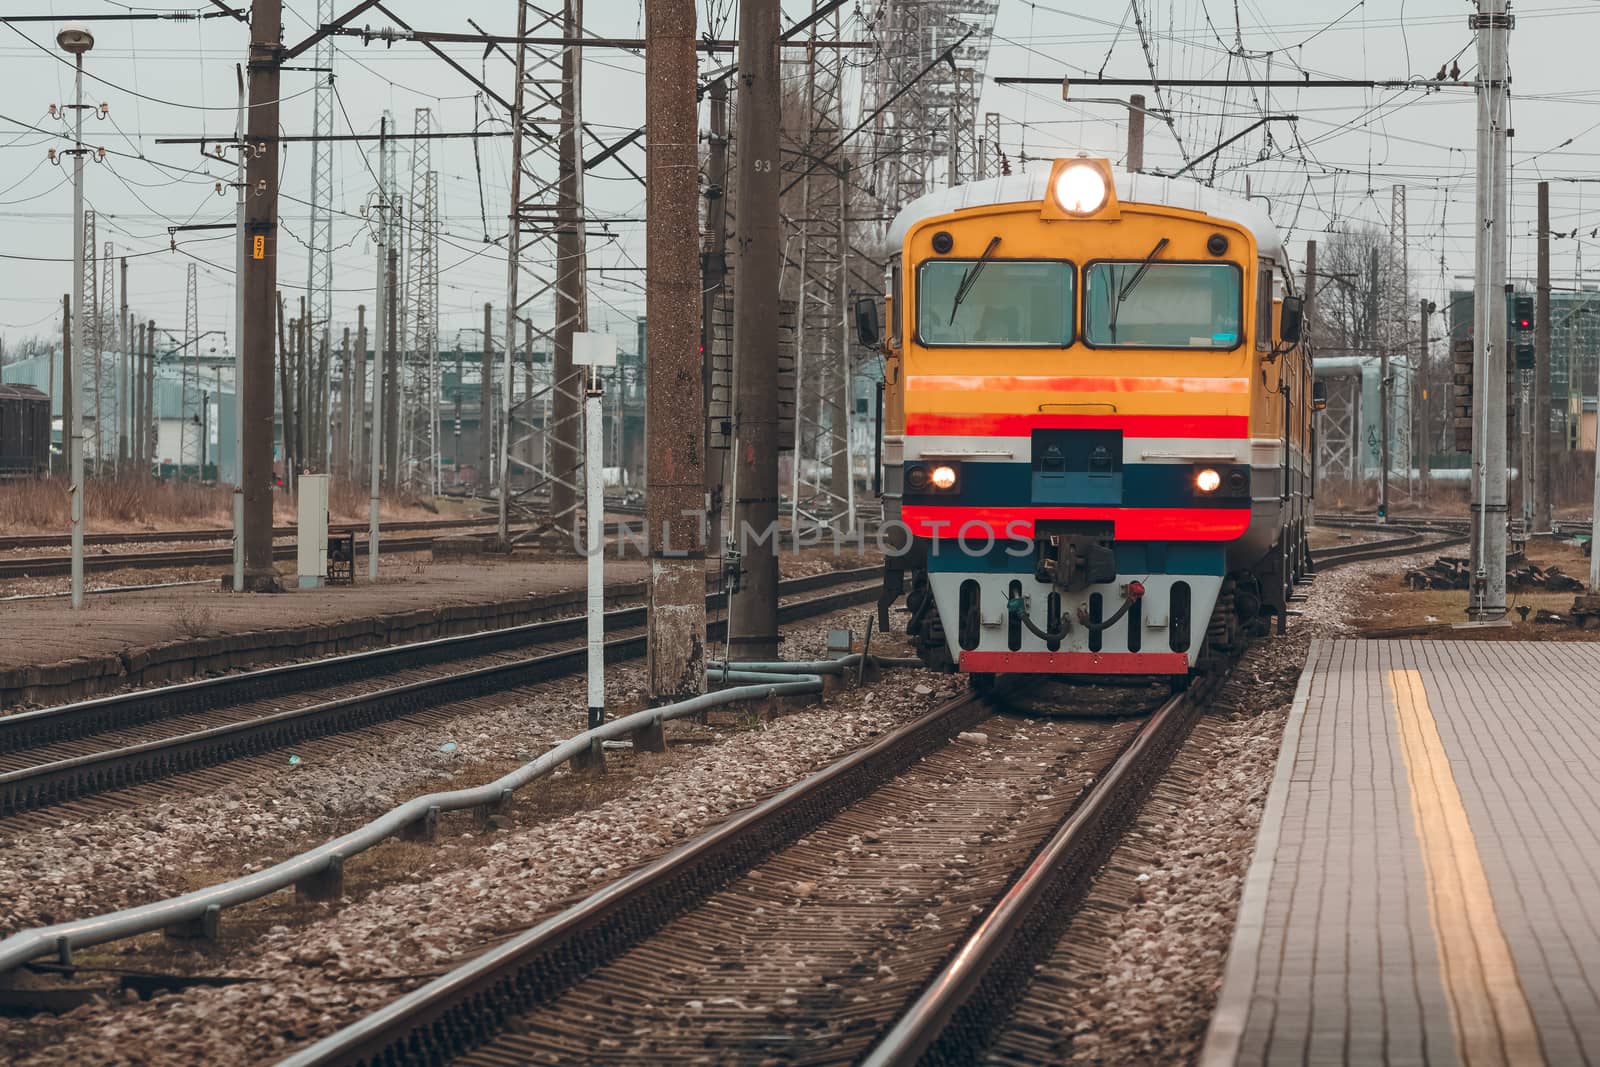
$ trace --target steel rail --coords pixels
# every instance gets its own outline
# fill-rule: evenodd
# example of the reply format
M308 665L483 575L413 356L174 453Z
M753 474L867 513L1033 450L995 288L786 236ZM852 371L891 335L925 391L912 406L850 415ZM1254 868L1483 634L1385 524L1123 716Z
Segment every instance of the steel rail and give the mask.
M496 693L579 671L586 663L586 645L577 642L569 648L504 663L443 675L142 743L0 773L0 819L277 749L320 737L359 729L429 708ZM95 732L280 693L286 684L298 689L354 666L368 678L398 664L416 665L419 656L434 661L462 658L462 649L477 654L533 643L536 634L546 640L578 637L584 632L584 619L575 617L317 661L105 698L0 719L0 750L33 747L23 741L41 737L33 745L91 735ZM779 590L789 595L849 583L854 588L779 604L780 622L829 613L874 598L876 567L800 578ZM646 650L645 608L608 612L608 623L635 631L605 642L607 662L639 656ZM707 626L711 637L718 637L725 623L720 619ZM720 604L720 593L707 598Z
M820 676L763 674L760 681L704 695L666 707L639 711L568 739L535 760L485 785L417 796L347 834L254 873L176 897L108 914L22 931L0 942L0 975L51 954L68 963L74 950L164 929L195 925L215 931L222 910L284 889L342 877L344 861L402 833L431 830L442 812L476 809L487 811L502 807L514 791L555 771L560 765L593 752L603 742L658 728L662 723L735 701L814 692L821 688ZM857 655L841 661L841 668L861 658Z
M84 539L86 545L226 541L234 535L230 527L194 530L111 532L87 533ZM381 532L412 532L422 530L468 529L493 525L496 520L467 518L444 520L403 520L382 524ZM55 534L19 534L0 536L0 550L63 547L69 542L67 536ZM364 536L367 526L342 523L330 523L329 533L355 532ZM299 532L296 526L276 526L273 531L273 537L293 537Z
M797 839L986 714L980 699L969 692L713 828L657 860L594 893L524 933L281 1061L280 1067L442 1061L485 1038L508 1018L556 995L580 977L718 889L739 872ZM8 960L0 943L0 968Z
M886 1067L920 1062L974 1063L1014 992L1031 977L1033 963L1053 945L1050 929L1066 920L1120 833L1187 733L1197 700L1186 692L1173 697L1158 709L958 949L939 973L862 1062L863 1067Z

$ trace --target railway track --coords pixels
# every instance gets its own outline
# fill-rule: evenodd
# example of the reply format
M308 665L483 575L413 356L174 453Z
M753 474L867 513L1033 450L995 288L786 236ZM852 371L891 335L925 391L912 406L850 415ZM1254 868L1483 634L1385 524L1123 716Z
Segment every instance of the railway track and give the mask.
M139 568L176 568L230 564L234 558L231 544L216 547L159 551L85 554L85 571L102 571ZM0 579L55 576L71 573L71 556L53 555L0 559ZM385 552L410 552L431 550L436 539L432 536L393 536L390 527L384 526L380 548ZM402 524L398 529L438 531L493 526L495 520L451 520L441 524ZM330 527L330 532L356 532L355 552L359 556L366 556L369 544L364 537L366 527ZM273 559L294 559L298 550L293 541L274 544ZM606 523L607 536L618 534L622 524ZM205 540L231 539L231 531L223 531ZM293 536L294 530L275 530L275 537ZM111 539L104 543L117 543L117 535L106 535Z
M572 617L388 648L134 692L0 718L0 824L15 830L124 803L170 777L416 715L450 716L481 702L585 668L585 619ZM866 568L789 580L781 585L780 621L791 621L839 610L875 598L880 571ZM646 645L644 607L612 610L606 614L607 661L642 656ZM708 596L708 608L721 607L720 595ZM714 620L710 628L714 638L723 623Z
M1198 690L1165 699L1146 694L1142 718L1037 721L1003 716L972 695L948 703L283 1062L294 1067L327 1064L617 1062L913 1062L886 1044L913 1025L919 1041L934 1041L974 987L983 986L1015 945L1028 943L1039 916L1071 906L1182 740L1204 695ZM954 984L946 973L946 961L968 961L968 972Z
M189 530L86 533L83 540L86 546L116 544L177 543L231 541L233 532L231 528ZM380 532L387 533L481 528L497 523L494 517L462 519L399 521L381 523ZM0 537L0 551L37 548L67 548L70 543L70 536L54 534L12 535ZM333 523L329 528L331 533L354 532L363 536L369 527L364 523ZM273 531L273 537L294 537L298 531L295 526L276 526Z
M1323 525L1386 529L1392 532L1392 536L1374 541L1312 551L1313 566L1317 570L1325 570L1360 562L1409 555L1454 547L1466 543L1470 536L1465 521L1459 525L1440 523L1377 527L1373 524L1333 520L1318 522Z

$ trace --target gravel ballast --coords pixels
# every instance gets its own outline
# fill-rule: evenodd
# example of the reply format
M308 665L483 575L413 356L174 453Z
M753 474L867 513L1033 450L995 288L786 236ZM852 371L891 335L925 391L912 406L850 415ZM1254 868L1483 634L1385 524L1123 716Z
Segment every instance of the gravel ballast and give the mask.
M437 844L391 843L348 865L343 906L295 904L287 893L222 915L223 942L209 949L173 948L157 936L95 950L94 962L251 978L246 984L160 995L147 1003L90 1003L64 1016L0 1021L0 1053L16 1064L145 1063L258 1063L332 1030L442 968L531 923L569 898L615 878L836 757L927 711L965 687L961 678L895 670L876 686L844 692L766 724L752 717L732 726L690 728L668 754L618 758L610 775L587 782L564 773L525 791L489 834L478 833L466 815L445 817ZM254 868L341 831L415 793L482 781L577 730L582 713L582 679L571 679L533 707L475 714L453 721L448 735L396 736L371 751L357 746L339 765L288 767L208 800L209 815L177 800L156 810L120 814L0 848L0 908L8 930L150 899L238 873L240 855ZM608 690L621 707L638 706L640 670L612 669ZM829 622L800 629L784 650L788 659L820 654ZM18 885L55 871L36 890ZM831 625L860 624L856 613ZM17 861L32 852L37 869Z

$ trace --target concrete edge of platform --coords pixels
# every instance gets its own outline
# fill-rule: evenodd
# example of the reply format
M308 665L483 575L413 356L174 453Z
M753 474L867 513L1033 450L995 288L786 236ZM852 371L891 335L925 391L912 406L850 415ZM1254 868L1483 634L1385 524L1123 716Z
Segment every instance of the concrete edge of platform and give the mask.
M1275 769L1245 880L1218 996L1202 1049L1196 1061L1198 1067L1232 1067L1236 1062L1256 991L1260 947L1265 928L1265 914L1288 798L1290 783L1298 754L1302 724L1308 707L1312 673L1325 641L1314 638L1309 645L1307 655L1285 725Z

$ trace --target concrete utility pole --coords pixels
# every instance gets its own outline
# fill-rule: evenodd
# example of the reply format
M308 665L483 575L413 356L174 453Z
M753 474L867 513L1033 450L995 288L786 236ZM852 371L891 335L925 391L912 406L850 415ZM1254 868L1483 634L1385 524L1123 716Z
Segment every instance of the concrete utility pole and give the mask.
M349 435L352 408L351 403L352 377L350 335L349 326L343 328L340 354L340 386L338 430L333 439L332 449L333 453L331 468L337 470L341 476L347 476L350 462Z
M1508 50L1511 17L1507 12L1507 0L1479 0L1478 13L1471 22L1478 31L1478 81L1477 208L1475 280L1472 542L1469 618L1478 622L1497 621L1506 615L1507 487L1507 321L1504 288L1507 252L1506 181L1509 146L1506 134L1506 101L1509 75Z
M486 301L484 305L484 314L482 334L483 340L480 362L480 391L478 484L480 488L487 487L491 481L493 445L493 424L492 357L493 345L491 329L492 305Z
M93 47L94 39L87 26L81 23L66 23L57 35L58 45L75 58L75 81L73 171L74 200L73 223L73 259L75 292L71 320L71 352L74 363L72 371L64 371L64 377L76 386L81 384L76 363L84 359L87 317L84 280L86 249L84 188L83 101L83 55ZM84 593L84 473L82 406L80 390L75 387L72 391L74 402L64 421L69 434L71 604L74 609L82 608ZM98 385L100 359L97 345L93 354ZM98 433L100 396L97 390L95 403Z
M1432 425L1430 414L1432 402L1432 383L1429 333L1431 315L1435 309L1434 303L1422 298L1419 309L1419 338L1418 373L1421 394L1417 405L1419 416L1417 429L1413 431L1417 440L1416 450L1419 460L1419 479L1420 491L1424 501L1428 500L1431 494L1431 471Z
M1369 325L1369 340L1379 348L1380 467L1378 517L1380 522L1388 522L1388 501L1389 481L1391 465L1391 394L1388 338L1383 336L1378 320L1382 303L1379 291L1381 278L1378 249L1374 247L1370 254Z
M280 41L282 26L282 0L252 0L246 180L246 229L251 245L243 278L245 317L240 369L243 451L240 460L244 499L245 585L251 591L275 591L279 588L273 561L273 448L273 317L277 291Z
M708 184L706 190L706 224L711 244L702 257L701 351L702 361L702 390L708 415L713 393L716 307L719 297L726 288L727 266L728 94L726 77L712 81L709 93ZM722 542L723 465L710 447L715 431L708 417L705 422L707 525L707 543L717 552ZM618 390L617 419L623 416L625 390Z
M1131 172L1142 172L1144 165L1145 133L1145 97L1141 94L1132 94L1129 99L1128 118L1128 140L1126 169Z
M368 342L365 304L358 306L357 336L353 370L354 379L352 403L350 458L349 476L353 482L359 475L360 469L367 459L367 380Z
M368 449L369 465L369 535L368 572L370 580L376 581L379 567L380 502L383 449L384 386L383 357L387 344L387 303L392 296L388 288L389 271L387 257L391 228L387 219L392 207L388 200L389 176L386 166L391 154L386 150L387 120L387 115L380 121L379 182L375 256L375 341L372 360L371 434Z
M728 640L731 659L772 660L778 653L777 596L778 446L778 333L781 238L779 220L779 128L781 117L778 56L780 0L741 0L738 85L737 284L735 291L735 428L732 466L735 490L734 535L743 575L730 607ZM651 320L652 342L658 326Z
M1535 321L1535 363L1533 416L1533 532L1550 532L1553 519L1553 497L1554 457L1550 428L1551 402L1551 307L1549 183L1541 180L1537 187L1537 287Z
M577 544L579 488L582 482L581 415L585 376L573 366L573 333L586 330L586 291L583 210L583 177L581 145L582 65L580 48L566 47L562 59L561 120L559 135L554 352L551 426L547 428L551 452L549 477L551 517L565 544ZM582 0L565 0L564 35L570 40L582 37ZM512 332L508 325L507 366L511 366ZM502 513L509 494L502 485ZM503 521L501 531L503 538L508 532ZM505 421L509 436L511 419ZM502 472L510 470L502 460Z
M390 245L387 250L387 274L385 284L386 326L383 385L385 407L383 424L387 475L385 480L391 489L398 489L401 483L400 466L400 392L399 351L400 340L397 326L398 298L397 300L398 249Z
M697 60L695 0L646 0L647 221L646 310L649 326L646 371L647 532L650 557L648 659L649 689L652 701L667 701L703 692L705 684L705 548L693 516L702 510L705 491L705 445L703 420L687 415L704 411L699 344L700 282L694 251L698 246ZM776 152L769 178L776 193ZM775 406L775 382L768 382L768 394ZM772 25L776 25L776 2L772 2ZM770 487L776 496L775 465ZM769 247L776 254L776 232Z
M74 331L71 294L64 294L62 302L62 372L61 395L62 443L67 462L64 466L70 477L70 445L72 429L72 412L77 401L73 370L75 362Z
M128 265L125 256L120 261L120 278L121 300L117 318L119 338L118 349L119 357L115 407L116 413L115 421L117 438L116 456L119 471L128 458L128 436L125 423L128 406L129 354L129 318L127 292Z
M147 466L157 466L161 458L160 453L159 423L157 419L155 398L156 380L155 372L156 358L156 325L154 319L146 322L146 345L144 407L145 431L146 435L144 444ZM267 377L270 383L270 364Z

